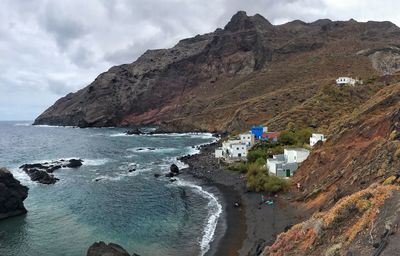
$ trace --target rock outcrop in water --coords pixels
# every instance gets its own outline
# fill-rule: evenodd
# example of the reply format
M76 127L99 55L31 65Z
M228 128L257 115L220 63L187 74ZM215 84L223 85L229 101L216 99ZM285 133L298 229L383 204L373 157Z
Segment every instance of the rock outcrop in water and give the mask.
M82 165L83 160L79 159L71 159L67 160L61 159L61 160L43 163L25 164L19 167L25 171L31 179L33 181L44 184L52 184L56 183L59 179L54 177L52 173L56 170L63 168L76 168Z
M67 125L86 127L159 125L165 131L241 131L253 124L269 122L274 116L273 129L282 129L289 122L320 128L348 113L368 99L376 90L370 86L350 90L339 97L325 88L334 86L336 77L349 76L358 77L369 83L383 74L391 74L399 70L400 62L398 46L400 39L400 29L391 22L368 22L320 20L310 23L295 20L282 25L273 25L260 15L249 16L244 12L238 12L223 29L218 29L211 33L182 40L173 48L147 51L133 63L116 66L101 74L88 86L74 93L71 93L60 99L37 118L34 124ZM316 107L320 102L324 102L323 111ZM349 98L346 93L354 96Z
M117 244L111 243L107 244L101 241L97 242L90 246L87 252L87 256L130 256L130 255L124 248ZM134 253L132 256L138 256L140 255Z
M0 220L6 218L23 214L27 212L26 208L24 206L23 201L27 198L28 194L28 187L21 185L19 181L15 179L11 173L5 168L0 168Z

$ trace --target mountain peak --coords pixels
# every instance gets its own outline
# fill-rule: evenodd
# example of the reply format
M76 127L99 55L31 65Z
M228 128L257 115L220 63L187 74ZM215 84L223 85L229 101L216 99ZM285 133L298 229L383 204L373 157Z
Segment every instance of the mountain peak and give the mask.
M273 25L267 20L262 16L259 14L257 14L253 16L248 16L246 12L244 11L239 11L234 15L233 15L231 19L227 25L225 26L225 30L227 30L233 32L241 30L245 30L252 29L256 28L256 27L260 29L272 27Z

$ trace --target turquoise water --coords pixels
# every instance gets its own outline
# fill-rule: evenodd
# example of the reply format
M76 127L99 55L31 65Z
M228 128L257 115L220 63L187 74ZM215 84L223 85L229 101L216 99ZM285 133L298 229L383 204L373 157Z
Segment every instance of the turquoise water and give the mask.
M0 122L0 165L9 168L18 179L30 189L25 205L29 212L26 216L21 216L0 221L0 256L29 255L53 256L58 255L85 255L88 247L95 241L102 240L120 244L131 253L135 252L141 255L202 255L207 251L221 210L215 191L198 186L195 181L181 178L172 184L166 177L155 178L154 173L166 173L169 169L170 164L175 163L182 167L175 157L195 152L192 146L212 142L211 134L174 134L143 136L125 136L122 129L113 128L93 129L30 126L28 122ZM55 171L54 175L61 180L53 185L44 185L31 182L28 176L17 168L21 164L79 157L84 160L84 165L77 169L62 169ZM128 170L136 166L137 171L129 173Z

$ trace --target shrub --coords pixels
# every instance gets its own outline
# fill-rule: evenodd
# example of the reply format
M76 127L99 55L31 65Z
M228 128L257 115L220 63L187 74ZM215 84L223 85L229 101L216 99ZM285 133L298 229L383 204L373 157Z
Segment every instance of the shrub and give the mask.
M247 182L247 186L249 190L257 192L263 191L276 193L277 192L287 190L289 186L288 182L284 179L279 177L273 176L269 176L266 169L261 165L258 162L254 163L248 164L247 175L246 173Z
M264 190L270 192L275 192L284 191L288 189L289 187L288 181L284 179L276 176L268 176L268 178L264 184Z
M263 158L261 159L266 159L267 155L266 151L264 150L250 150L247 155L247 159L249 163L253 163L257 161L258 159Z

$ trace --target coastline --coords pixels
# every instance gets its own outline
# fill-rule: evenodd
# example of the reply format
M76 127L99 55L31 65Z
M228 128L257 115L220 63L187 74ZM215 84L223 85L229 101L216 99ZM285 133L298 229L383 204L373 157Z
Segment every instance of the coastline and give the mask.
M282 232L288 227L296 223L301 219L300 215L300 211L291 206L290 199L286 194L280 194L274 198L276 204L272 205L261 204L261 193L247 192L245 181L241 178L241 174L237 172L227 170L213 155L215 149L219 143L216 142L200 146L200 152L197 154L185 156L178 159L190 167L182 169L182 174L191 176L202 181L204 186L214 187L220 192L223 208L223 212L218 222L217 229L208 251L205 255L209 256L216 255L225 255L229 256L240 255L257 255L262 252L265 246L273 243L277 235ZM240 207L233 206L236 202L240 204Z

